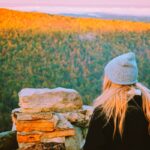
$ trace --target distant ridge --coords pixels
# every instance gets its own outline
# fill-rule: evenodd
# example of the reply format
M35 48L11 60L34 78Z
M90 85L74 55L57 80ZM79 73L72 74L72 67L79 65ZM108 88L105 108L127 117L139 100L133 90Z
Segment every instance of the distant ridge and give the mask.
M150 16L143 16L127 15L120 15L114 14L104 13L96 12L92 13L88 12L90 13L60 13L60 15L69 16L76 17L91 18L98 18L112 20L112 19L116 20L120 20L133 21L140 22L138 21L143 22L150 22Z
M89 6L84 6L86 7L80 6L73 7L71 6L52 6L50 5L44 6L38 7L40 6L25 6L21 5L21 6L8 7L8 9L18 10L26 12L39 12L49 14L61 15L77 17L90 18L99 18L111 20L126 20L140 22L138 21L145 22L150 22L150 8L147 4L147 6L144 5L144 6L137 7L139 6L127 6L123 7L119 5L120 6L93 6L95 7Z

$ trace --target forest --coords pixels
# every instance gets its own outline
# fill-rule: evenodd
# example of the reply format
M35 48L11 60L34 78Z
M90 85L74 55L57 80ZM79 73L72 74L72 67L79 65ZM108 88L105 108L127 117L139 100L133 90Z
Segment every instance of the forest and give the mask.
M11 130L11 110L18 107L18 92L23 88L29 87L34 88L52 88L59 87L72 88L78 91L82 97L84 104L92 104L92 101L101 93L101 89L104 67L109 60L118 55L130 51L135 52L139 70L139 81L150 88L150 23L144 23L145 28L140 28L137 22L137 29L127 30L121 29L110 31L102 30L93 30L85 25L80 25L80 30L83 26L85 30L79 32L75 26L73 27L75 30L69 28L61 27L62 30L57 29L54 31L50 28L42 30L46 28L41 27L41 30L36 30L30 26L30 28L20 28L21 20L13 23L12 27L4 25L8 20L12 20L8 16L4 18L0 16L0 89L0 131ZM7 14L13 14L13 11L8 11ZM3 12L5 10L1 10L0 13ZM112 25L112 30L115 25ZM16 24L19 24L17 28ZM26 26L28 26L27 22Z

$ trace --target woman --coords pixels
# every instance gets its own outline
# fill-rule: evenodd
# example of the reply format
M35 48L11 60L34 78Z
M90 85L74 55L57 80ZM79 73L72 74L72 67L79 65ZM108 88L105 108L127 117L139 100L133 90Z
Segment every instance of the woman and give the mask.
M89 128L83 150L150 150L150 90L141 84L137 82L138 72L137 66L134 53L130 52L119 56L111 60L106 66L104 71L103 90L102 94L94 101L95 108L92 116L90 121Z

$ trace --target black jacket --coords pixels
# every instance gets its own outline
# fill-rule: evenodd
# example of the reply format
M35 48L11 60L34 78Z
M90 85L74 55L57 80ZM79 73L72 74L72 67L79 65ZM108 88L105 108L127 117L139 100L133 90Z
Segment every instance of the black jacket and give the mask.
M137 96L134 96L133 100L129 101L129 103L125 119L124 130L122 138L119 136L118 129L113 140L113 123L112 119L107 125L104 115L101 115L99 118L98 116L100 112L100 109L95 109L92 116L90 121L89 128L86 138L85 144L84 145L83 150L150 150L150 137L148 133L148 122L145 117L142 108L142 100L141 96L135 95Z

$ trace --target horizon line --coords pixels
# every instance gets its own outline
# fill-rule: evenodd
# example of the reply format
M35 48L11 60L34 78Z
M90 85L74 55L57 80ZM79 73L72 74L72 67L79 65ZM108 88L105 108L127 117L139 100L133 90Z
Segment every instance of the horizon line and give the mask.
M113 4L101 5L96 5L94 4L90 5L92 4L88 5L69 5L63 4L55 5L51 5L47 4L49 5L43 4L16 4L18 5L11 3L13 4L1 4L1 1L0 4L0 8L3 7L7 7L5 8L9 7L13 7L26 6L30 6L37 7L38 6L43 7L47 6L48 7L130 7L145 8L150 8L150 5L145 5L147 4L141 5L136 4L138 5L125 5L121 4L123 5L119 4L117 4L111 5Z
M127 8L127 10L126 12L126 8L114 7L111 8L113 9L109 9L109 7L95 7L95 9L90 7L76 7L73 9L69 7L56 7L46 6L42 7L36 6L35 7L29 6L19 6L21 7L15 6L17 7L6 7L8 8L3 7L4 9L8 9L13 10L27 12L38 12L51 14L55 14L66 13L70 14L71 13L75 14L92 13L104 13L117 15L121 15L138 16L145 16L150 17L150 9L141 8L139 12L139 8ZM100 8L102 9L99 9Z

